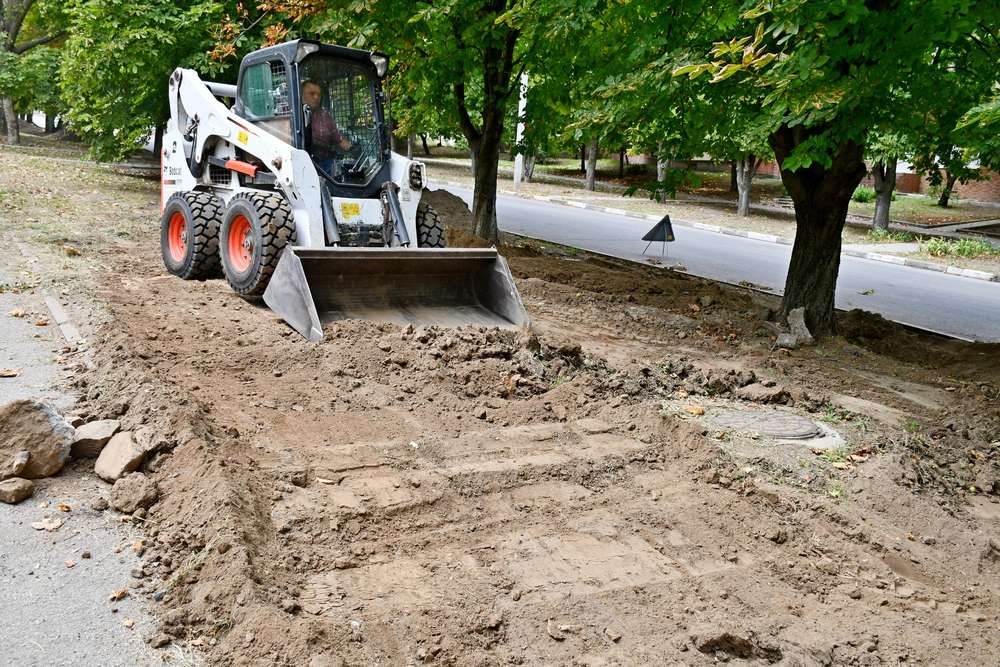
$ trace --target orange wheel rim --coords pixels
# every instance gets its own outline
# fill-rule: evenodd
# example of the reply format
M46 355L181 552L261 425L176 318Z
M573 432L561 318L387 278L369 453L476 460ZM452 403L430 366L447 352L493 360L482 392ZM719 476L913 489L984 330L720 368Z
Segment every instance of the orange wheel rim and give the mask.
M232 266L237 272L244 272L251 266L254 252L252 228L248 219L244 216L235 216L230 225L227 241L229 258Z
M168 248L171 259L177 262L183 261L187 253L187 226L182 212L176 212L171 216L168 226Z

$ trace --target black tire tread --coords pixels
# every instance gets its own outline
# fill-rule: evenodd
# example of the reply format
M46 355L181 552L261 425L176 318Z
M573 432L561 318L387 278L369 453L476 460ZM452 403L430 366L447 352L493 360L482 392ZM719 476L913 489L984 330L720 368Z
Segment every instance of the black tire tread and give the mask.
M286 245L294 244L296 238L294 220L291 210L286 201L281 195L269 193L240 192L233 199L246 199L259 215L261 226L261 247L262 253L261 262L256 278L248 288L239 288L230 280L230 284L237 293L245 297L258 297L262 295L278 263L282 252Z
M186 280L203 280L221 276L221 261L219 251L219 233L224 205L222 199L210 192L188 191L174 194L167 200L165 207L170 205L171 200L183 198L191 212L191 223L193 235L189 240L193 254L191 262L185 271L174 274Z
M430 205L424 202L420 202L417 207L416 218L416 223L418 239L418 247L425 248L446 248L445 228L436 210Z

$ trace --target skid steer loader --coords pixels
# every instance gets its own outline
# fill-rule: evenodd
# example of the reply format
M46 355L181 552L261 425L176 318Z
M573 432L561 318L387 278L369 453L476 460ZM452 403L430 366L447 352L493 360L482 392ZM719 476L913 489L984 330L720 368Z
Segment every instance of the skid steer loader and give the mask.
M495 249L445 249L444 230L435 210L420 199L427 180L424 165L391 152L387 100L381 87L389 61L379 53L298 40L252 52L242 59L237 86L203 81L192 69L176 68L169 80L170 117L163 138L161 185L161 252L168 272L185 279L203 279L223 274L236 293L248 298L258 298L311 342L323 340L323 322L351 318L451 326L470 324L507 327L526 325L529 321L505 260Z

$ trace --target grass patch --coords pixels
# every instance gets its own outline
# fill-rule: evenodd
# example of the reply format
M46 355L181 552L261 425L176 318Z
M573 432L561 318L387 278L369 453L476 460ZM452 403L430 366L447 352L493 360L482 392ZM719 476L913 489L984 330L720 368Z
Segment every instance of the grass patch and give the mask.
M922 251L934 257L942 257L953 256L969 258L991 258L1000 257L1000 249L985 241L970 239L954 239L933 238L921 247Z
M867 234L868 238L873 242L878 243L907 242L911 242L916 240L916 236L908 232L895 231L878 229L870 229Z

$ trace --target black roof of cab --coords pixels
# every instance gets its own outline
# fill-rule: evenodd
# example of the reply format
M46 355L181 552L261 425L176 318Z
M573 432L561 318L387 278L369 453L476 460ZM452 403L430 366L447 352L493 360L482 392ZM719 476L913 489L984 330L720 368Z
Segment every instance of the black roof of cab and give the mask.
M378 56L387 60L387 56L383 53L321 43L315 40L297 39L251 52L244 57L241 67L242 70L250 60L254 63L271 59L276 56L280 57L287 62L295 62L300 44L307 44L316 46L319 50L311 52L357 61L376 69L371 56Z

